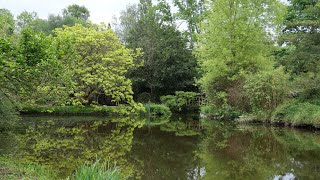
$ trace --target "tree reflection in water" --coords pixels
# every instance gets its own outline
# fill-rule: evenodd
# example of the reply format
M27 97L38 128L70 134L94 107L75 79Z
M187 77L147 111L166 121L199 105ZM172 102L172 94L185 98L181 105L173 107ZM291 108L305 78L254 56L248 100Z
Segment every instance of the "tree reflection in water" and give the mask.
M283 128L260 126L241 125L229 124L218 122L211 122L207 124L207 130L199 146L199 150L198 155L201 159L201 161L205 167L205 174L204 179L274 179L288 177L296 177L304 179L319 179L320 149L320 138L319 133L303 132L291 129Z
M15 158L28 163L38 163L47 166L51 169L55 170L63 177L70 175L78 166L86 161L94 162L98 159L101 161L116 162L122 172L123 176L132 179L272 179L277 179L293 177L301 179L320 179L320 132L303 131L294 129L225 123L208 120L200 120L200 123L193 118L154 119L119 118L88 117L32 117L23 119L23 125L18 128L19 133L1 134L0 141L11 139L11 142L6 142L7 148L0 146L4 152L12 151ZM14 139L18 141L14 149L15 144ZM142 127L145 121L148 122Z
M141 127L144 121L135 119L131 117L121 118L99 118L99 120L88 120L79 120L72 118L59 120L55 116L54 121L48 120L37 121L33 118L34 125L29 127L26 131L26 133L18 135L18 145L15 156L25 162L37 163L48 166L49 168L57 171L62 176L70 175L75 168L86 161L94 161L98 159L100 161L106 161L110 163L116 162L117 166L121 167L122 172L125 177L138 177L142 173L135 168L133 164L128 162L126 155L131 150L133 138L133 132L136 127Z

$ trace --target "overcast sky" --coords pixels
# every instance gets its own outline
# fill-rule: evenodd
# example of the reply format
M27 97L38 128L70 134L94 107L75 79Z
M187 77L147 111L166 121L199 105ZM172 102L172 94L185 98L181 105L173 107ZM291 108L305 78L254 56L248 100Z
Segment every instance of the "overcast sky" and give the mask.
M90 12L90 19L95 23L104 22L106 23L111 22L112 18L114 15L118 16L120 11L125 9L126 5L136 3L140 0L0 0L0 8L5 8L9 10L16 16L25 10L31 12L33 11L37 12L40 18L47 18L48 14L56 14L61 13L61 10L69 5L73 4L84 5Z

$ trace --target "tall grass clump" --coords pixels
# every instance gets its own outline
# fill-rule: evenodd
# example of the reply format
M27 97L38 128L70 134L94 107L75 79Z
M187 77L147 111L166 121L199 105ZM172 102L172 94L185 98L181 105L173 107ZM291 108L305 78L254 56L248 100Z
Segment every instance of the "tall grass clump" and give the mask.
M115 166L114 165L110 166L109 163L102 163L98 161L96 161L96 162L92 164L90 163L86 163L80 166L75 172L71 178L70 177L66 179L79 180L120 180L121 178L121 174L119 169Z

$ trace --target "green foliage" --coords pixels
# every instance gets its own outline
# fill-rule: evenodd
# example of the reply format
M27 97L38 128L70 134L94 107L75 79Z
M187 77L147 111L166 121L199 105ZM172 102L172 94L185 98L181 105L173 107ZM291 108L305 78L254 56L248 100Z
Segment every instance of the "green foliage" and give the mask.
M286 46L275 53L279 64L284 66L287 71L291 74L291 80L290 95L298 100L292 100L277 108L273 115L273 121L277 122L281 122L295 126L311 125L312 126L319 127L319 111L318 113L320 98L320 89L319 84L320 80L319 75L319 65L320 35L319 31L320 23L319 19L320 5L320 1L313 1L291 0L288 9L288 13L286 17L285 26L280 40L280 44L286 44Z
M5 9L0 9L0 37L3 37L12 35L14 31L14 18L12 14L9 10Z
M86 7L73 4L74 5L69 5L69 6L62 10L62 15L58 14L57 15L51 14L48 15L47 19L43 19L39 18L37 13L35 12L30 12L24 11L17 16L17 22L16 20L17 27L15 28L19 31L23 30L24 28L28 27L32 29L37 32L42 32L48 35L53 33L52 32L57 28L61 28L64 26L73 26L76 24L81 24L85 25L87 21L90 16L90 13Z
M51 39L46 37L44 34L38 34L35 32L30 28L25 28L21 33L21 37L19 43L19 50L22 57L22 61L26 63L27 66L34 66L42 62L43 61L54 58L51 56L50 58L51 53L48 53L49 48L51 44Z
M110 167L110 164L106 165L106 163L102 163L98 161L92 164L90 163L86 163L82 165L77 169L72 177L66 179L83 180L94 180L92 179L99 180L118 180L123 179L121 176L120 170L116 167Z
M66 27L63 29L57 29L55 32L58 37L55 38L59 52L59 58L70 71L72 75L74 84L74 92L75 100L83 104L90 104L94 102L99 94L112 97L112 101L118 103L126 103L131 105L135 105L132 95L131 81L125 77L127 72L135 66L133 63L134 59L139 56L139 50L135 53L122 45L112 30L102 26L90 25L90 27L84 27L81 25L77 25L72 27Z
M85 6L81 6L74 4L73 5L69 5L67 8L63 9L63 15L66 16L71 16L84 21L84 22L87 21L90 16L90 12L89 11Z
M290 4L288 7L288 12L286 18L285 25L286 25L283 31L282 42L295 45L303 43L304 39L305 38L309 39L310 37L319 36L319 29L320 23L319 19L320 17L319 13L320 9L320 2L316 0L317 1L295 0L290 0ZM311 48L310 51L314 51Z
M144 126L149 126L147 127L153 126L157 126L168 123L170 121L170 117L158 117L152 116L154 117L148 117L145 121Z
M157 101L161 95L171 94L179 90L194 90L194 78L196 75L196 61L191 50L187 48L187 42L180 31L178 31L174 24L172 15L170 11L170 6L164 1L159 1L158 4L153 5L150 0L142 1L137 5L130 5L125 11L121 12L120 22L116 28L121 40L130 48L141 48L143 53L142 57L139 60L144 62L144 66L140 66L133 70L129 71L129 76L132 80L135 94L146 92L150 93L152 98Z
M160 98L161 102L172 110L175 111L179 111L186 110L192 106L197 106L196 101L195 101L197 96L199 96L199 93L194 92L190 92L176 91L174 95L161 96Z
M71 115L75 115L92 114L99 114L110 115L118 109L118 107L114 106L67 106L55 106L51 107L43 106L24 106L21 111L22 113L27 114L37 114L41 113L50 114Z
M187 122L179 121L171 121L169 122L164 124L160 126L160 130L162 131L169 132L174 132L176 136L195 136L200 134L200 132L195 129L191 129L193 128L189 126Z
M35 179L44 180L53 179L57 179L57 177L56 173L50 170L49 170L45 167L38 164L29 164L21 163L17 161L10 158L4 157L0 157L1 178L6 179L19 179L30 180Z
M301 102L292 100L278 107L274 112L272 116L272 122L279 123L284 123L288 125L295 126L312 126L318 128L320 128L320 106L306 102Z
M57 59L55 46L54 46L52 37L48 37L41 33L37 33L28 27L21 31L18 47L17 46L19 67L14 71L10 72L10 76L16 77L14 81L18 81L16 87L21 101L22 101L26 104L34 104L59 105L65 103L69 97L68 97L72 89L71 75L62 62Z
M271 71L262 71L254 75L248 75L244 84L245 95L249 100L251 107L254 111L265 111L270 115L273 110L283 102L287 95L288 87L288 75L284 73L283 68L279 68Z
M176 7L178 8L178 12L174 15L180 20L183 20L187 22L187 25L188 29L186 32L186 34L190 44L190 48L192 49L197 41L197 38L196 34L201 32L200 31L198 26L202 20L202 17L205 11L204 2L204 0L174 0L173 2Z
M171 116L172 114L169 108L169 107L166 106L161 104L157 104L149 103L144 105L146 110L147 115L153 117L159 117L166 118Z
M211 105L207 105L201 106L200 110L202 114L206 117L219 120L228 120L238 118L242 113L241 111L227 104L223 104L225 105L217 107Z
M47 34L52 34L55 29L57 28L61 28L64 26L73 26L76 24L83 24L85 23L81 20L75 17L71 16L65 16L50 14L47 20L43 22L45 24L41 27L45 29L40 30L44 32Z
M247 0L231 1L218 0L211 3L204 21L200 25L201 32L198 36L199 42L197 45L196 52L201 69L203 72L203 76L199 81L202 89L205 93L208 100L209 105L213 105L215 109L238 109L244 112L248 111L246 101L244 98L243 89L244 82L247 75L254 75L260 71L270 71L273 67L273 61L271 54L274 42L270 41L271 38L267 31L268 28L273 28L277 34L283 18L284 11L284 5L277 0L267 1L262 0L256 1L245 1Z
M75 170L86 162L94 162L97 158L103 162L117 162L117 166L121 169L121 177L132 177L138 170L133 166L132 161L127 160L128 154L132 148L133 132L136 127L141 127L143 122L133 117L128 116L124 117L112 117L108 118L104 116L97 117L95 116L76 117L68 116L48 116L46 117L37 117L25 118L25 122L37 120L38 124L36 128L30 126L25 132L25 134L17 134L16 139L16 145L17 149L13 152L13 156L23 162L27 163L31 162L40 164L56 171L60 177L66 177L71 175Z
M36 12L32 12L22 11L17 17L16 23L17 25L17 29L21 31L22 30L27 27L31 28L35 30L35 29L37 25L40 21L40 20L37 13Z

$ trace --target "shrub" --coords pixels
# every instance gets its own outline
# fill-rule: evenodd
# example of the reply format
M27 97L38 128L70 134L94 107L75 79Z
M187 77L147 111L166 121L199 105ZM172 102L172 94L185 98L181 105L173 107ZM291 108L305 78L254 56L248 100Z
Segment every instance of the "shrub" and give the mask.
M250 100L251 109L253 112L258 111L264 111L269 113L269 116L273 110L283 102L286 96L288 81L288 75L284 73L283 68L279 68L271 71L263 71L258 73L254 75L248 75L245 82L244 86L244 90L245 96Z
M195 99L199 94L195 92L190 92L179 91L175 92L175 95L169 95L160 97L161 102L174 111L179 111L186 110L189 108L191 108L196 104Z
M227 120L232 120L238 118L241 114L242 113L238 110L229 105L225 104L224 106L217 108L211 105L206 105L201 107L201 113L205 115L205 117L207 117L222 120L222 119Z
M150 104L145 104L145 106L146 112L148 116L159 117L164 117L162 118L169 117L170 117L172 113L171 113L170 109L166 106L161 104L156 104L148 103Z

